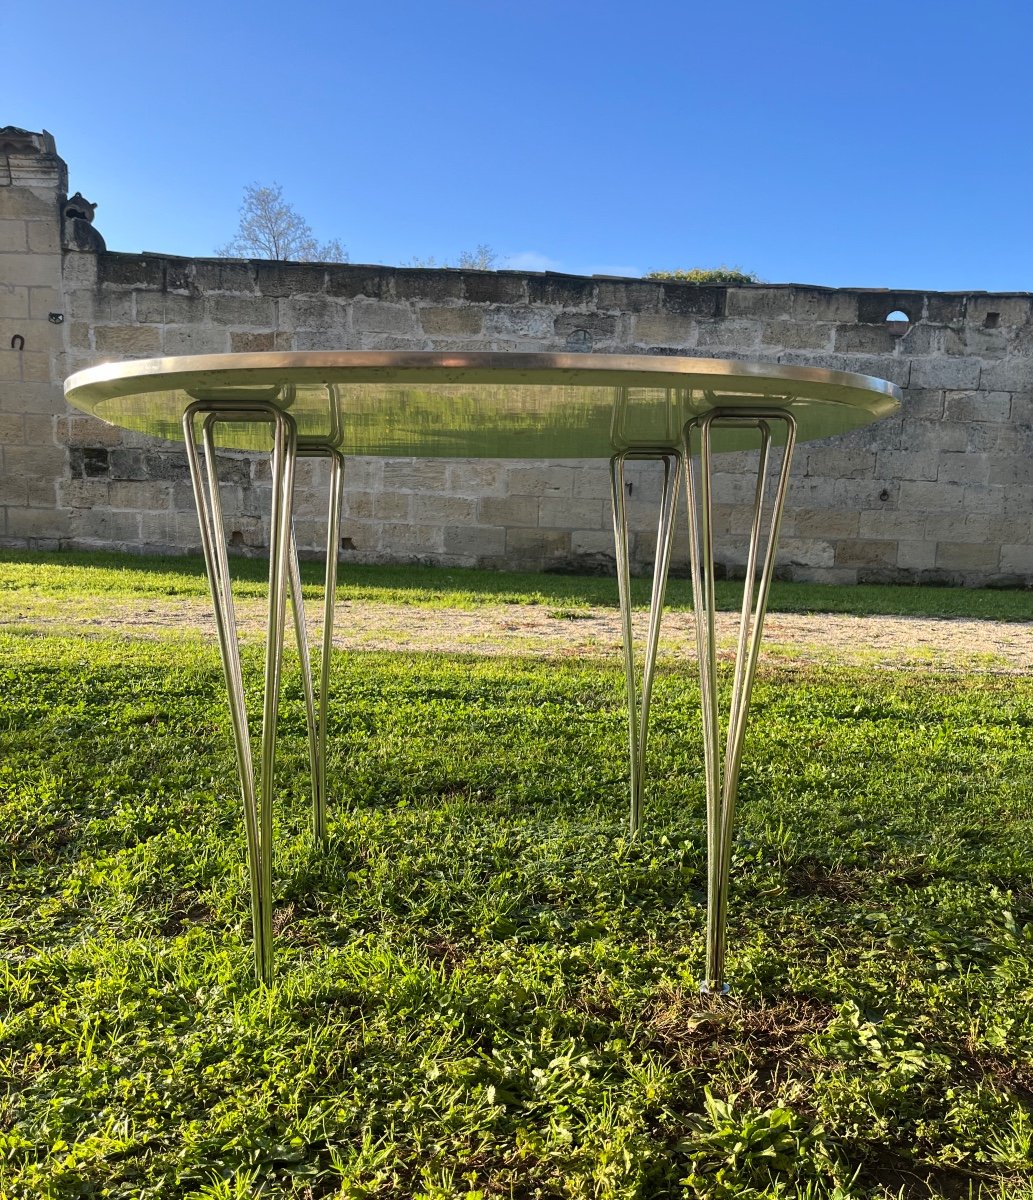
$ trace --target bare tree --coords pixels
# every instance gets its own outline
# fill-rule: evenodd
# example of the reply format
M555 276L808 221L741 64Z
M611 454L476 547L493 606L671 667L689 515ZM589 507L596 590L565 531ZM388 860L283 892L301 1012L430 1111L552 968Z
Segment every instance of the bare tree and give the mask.
M494 268L498 260L498 254L487 244L478 244L474 249L461 251L455 263L440 262L433 256L423 258L416 256L401 265L413 268L438 269L490 270Z
M251 257L284 261L347 262L348 256L338 239L323 243L318 243L309 224L283 197L280 184L264 186L256 183L245 188L236 238L215 250L218 255L228 257Z

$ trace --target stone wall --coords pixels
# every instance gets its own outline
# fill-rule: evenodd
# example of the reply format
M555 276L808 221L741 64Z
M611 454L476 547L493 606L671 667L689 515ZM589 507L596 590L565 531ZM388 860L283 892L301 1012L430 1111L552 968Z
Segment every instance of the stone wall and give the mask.
M565 350L730 357L843 369L886 377L907 389L901 416L850 436L799 446L783 530L780 572L790 577L842 582L895 580L1030 585L1033 580L1033 325L1030 296L843 290L793 285L711 286L548 274L247 262L108 253L78 206L65 206L63 258L57 251L64 183L50 145L13 161L52 163L44 180L0 187L0 229L6 230L0 266L0 420L3 424L2 536L6 544L122 548L149 553L197 549L198 538L182 448L118 431L64 409L58 385L64 374L97 362L130 357L271 349ZM343 561L413 561L498 567L594 567L612 562L609 487L605 464L354 459L347 464ZM260 459L226 455L224 494L234 546L259 549L266 541L266 464ZM731 572L742 562L749 454L723 457L717 482L718 556ZM631 472L633 557L642 570L652 558L656 472L640 465ZM320 463L301 463L297 506L299 541L316 548L323 533ZM24 351L9 351L16 323L26 340Z

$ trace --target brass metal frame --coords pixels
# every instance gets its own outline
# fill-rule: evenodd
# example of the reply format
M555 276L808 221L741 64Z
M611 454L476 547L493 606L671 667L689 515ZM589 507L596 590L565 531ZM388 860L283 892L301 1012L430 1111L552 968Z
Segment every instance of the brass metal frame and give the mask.
M331 446L315 443L299 447L294 419L270 402L197 401L184 410L183 429L227 692L244 814L251 897L253 945L258 978L267 985L273 978L272 877L276 744L287 597L291 602L305 698L312 790L312 828L315 847L323 846L326 836L326 742L330 667L343 477L343 457ZM219 425L266 422L272 429L269 578L261 736L257 782L247 711L231 577L218 479L216 430ZM330 462L328 531L318 699L314 691L296 540L293 528L293 486L297 455L326 456ZM197 422L200 417L204 467L198 453Z

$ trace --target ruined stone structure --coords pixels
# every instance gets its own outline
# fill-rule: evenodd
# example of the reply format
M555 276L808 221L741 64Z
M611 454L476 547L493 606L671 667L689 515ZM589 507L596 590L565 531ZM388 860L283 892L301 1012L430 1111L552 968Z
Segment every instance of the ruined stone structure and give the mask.
M7 128L0 133L0 539L7 546L121 548L142 552L194 551L199 543L183 449L113 429L66 409L59 384L66 374L94 363L128 357L278 349L435 349L617 352L739 358L837 368L886 377L907 389L901 416L847 437L799 446L783 529L780 571L784 576L827 581L927 581L1029 586L1033 581L1033 322L1030 295L864 291L793 285L712 286L565 275L194 259L109 252L92 224L94 205L78 194L67 200L67 173L50 136ZM347 465L343 561L410 561L500 567L588 567L613 561L607 474L601 464L355 459ZM265 462L227 454L223 472L232 543L245 550L265 543ZM717 480L719 555L732 572L743 555L743 516L751 488L740 456L726 456ZM633 471L633 557L640 570L650 561L657 480L643 464ZM300 465L296 507L300 544L315 547L322 538L320 464Z

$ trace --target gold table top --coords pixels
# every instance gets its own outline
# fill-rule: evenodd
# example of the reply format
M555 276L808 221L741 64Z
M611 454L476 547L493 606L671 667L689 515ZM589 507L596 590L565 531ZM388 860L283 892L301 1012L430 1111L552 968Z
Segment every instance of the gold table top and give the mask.
M685 422L713 408L788 408L797 421L799 439L812 440L846 432L892 415L900 406L901 390L883 379L828 369L749 362L646 355L322 351L231 354L156 358L101 365L78 372L64 382L68 403L115 426L181 441L183 410L194 400L212 400L244 406L259 399L290 412L297 424L300 443L322 441L349 455L510 458L603 458L628 449L678 447ZM219 442L242 449L267 447L269 434L265 426L243 424L221 434ZM715 449L732 450L756 445L756 434L728 428L715 437Z

